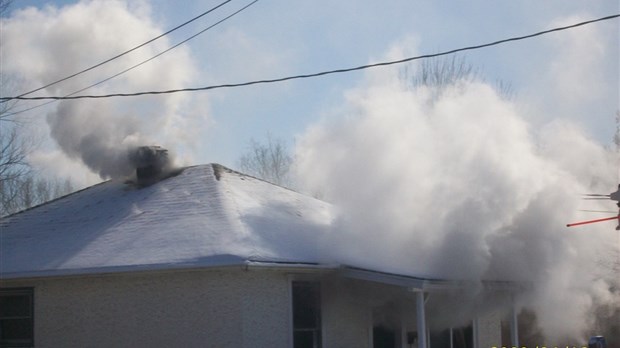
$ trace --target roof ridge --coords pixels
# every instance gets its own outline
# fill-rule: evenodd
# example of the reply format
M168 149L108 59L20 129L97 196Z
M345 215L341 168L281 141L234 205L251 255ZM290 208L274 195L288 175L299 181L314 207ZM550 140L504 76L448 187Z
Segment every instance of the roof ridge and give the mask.
M230 208L232 215L228 217L228 222L231 224L236 226L239 230L243 232L243 238L247 238L247 236L251 234L251 232L243 221L243 216L241 212L240 205L231 192L230 183L229 181L222 177L222 173L236 174L241 177L248 177L253 178L253 177L231 169L218 163L212 163L208 166L212 167L213 175L216 180L215 185L219 200L221 204ZM255 246L253 246L250 254L255 256L259 254ZM280 186L274 185L276 187Z
M51 276L55 275L166 269L169 264L179 268L191 268L196 266L217 267L230 260L230 255L243 259L301 262L315 262L317 255L315 239L326 230L331 222L330 205L261 180L255 180L246 175L217 164L202 164L188 167L179 175L141 189L119 180L112 180L83 189L65 197L59 202L12 218L0 220L0 264L0 277L9 273L14 279L32 276Z
M212 163L208 164L202 164L186 166L177 168L174 174L169 177L175 176L187 169L202 166L210 166L217 181L221 181L222 173L228 173L250 178L287 190L325 202L325 201L304 193L298 191L288 187L283 186L255 176L241 172L218 163ZM16 212L5 216L0 216L0 221L11 218L39 207L48 205L60 200L62 200L79 193L113 181L115 179L109 179L90 186L88 186L70 193L53 199ZM164 180L168 178L167 176Z
M221 177L221 173L226 172L254 179L286 190L305 196L315 199L322 202L329 203L321 199L315 197L309 194L301 192L297 190L284 186L274 183L265 179L261 178L248 174L239 171L225 166L218 163L211 163L210 165L213 167L216 178L219 181Z
M281 186L276 184L268 181L267 180L256 177L225 166L218 163L211 163L211 167L212 166L214 170L214 174L216 175L216 179L219 181L221 177L221 172L226 172L255 179L271 184L276 186L283 187Z

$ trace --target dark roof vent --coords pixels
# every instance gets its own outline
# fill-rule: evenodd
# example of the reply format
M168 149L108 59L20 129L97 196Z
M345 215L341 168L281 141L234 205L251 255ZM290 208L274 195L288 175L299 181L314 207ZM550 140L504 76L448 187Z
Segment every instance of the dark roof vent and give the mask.
M164 177L169 168L168 150L165 149L159 146L140 146L130 156L131 159L136 168L136 173L137 183L142 186L153 184Z

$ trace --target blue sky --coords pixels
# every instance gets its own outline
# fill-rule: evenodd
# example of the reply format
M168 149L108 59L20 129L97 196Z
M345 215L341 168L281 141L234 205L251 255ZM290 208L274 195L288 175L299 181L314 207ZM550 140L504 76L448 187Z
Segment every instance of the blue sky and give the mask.
M618 1L529 1L507 2L475 1L462 2L432 1L313 1L261 0L245 11L188 43L186 48L193 64L191 87L285 76L360 65L385 59L392 48L397 47L406 55L425 54L527 34L560 25L620 13ZM520 100L543 116L535 119L567 118L581 124L591 136L603 143L609 142L614 130L614 113L618 108L619 20L591 25L590 32L582 28L528 40L470 52L465 55L467 61L481 70L483 76L490 81L501 80L510 84ZM191 151L191 161L198 163L215 162L233 166L251 138L260 139L269 133L292 144L311 125L330 115L343 103L346 93L364 78L363 71L276 84L196 93L190 98L209 102L198 109L205 113L205 125L195 137L199 143ZM564 36L579 36L578 31L587 31L584 41L596 39L606 48L604 56L592 64L602 71L589 75L597 77L584 82L600 86L596 96L576 106L556 92L563 87L545 75L554 61L565 59L570 52L575 65L589 56L587 42L580 46L573 41L562 42ZM176 25L215 5L218 1L187 1L143 0L130 2L130 11L139 6L154 26L163 31ZM249 2L234 0L212 16L208 16L172 34L168 43L175 43L211 24ZM38 8L71 6L75 1L49 1L17 0L13 5L13 14L31 5ZM15 57L18 53L4 51L3 55ZM574 69L589 69L578 65Z

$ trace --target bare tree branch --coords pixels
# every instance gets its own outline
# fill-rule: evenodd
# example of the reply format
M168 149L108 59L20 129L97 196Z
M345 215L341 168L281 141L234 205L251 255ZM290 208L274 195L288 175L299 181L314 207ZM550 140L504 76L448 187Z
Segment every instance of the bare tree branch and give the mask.
M467 60L464 56L453 55L448 57L443 57L420 61L417 66L411 65L405 66L400 72L400 79L408 88L413 89L424 87L429 88L435 100L441 96L446 88L477 80L484 81L481 72L471 64ZM497 80L495 84L495 89L501 97L508 100L514 98L515 92L511 84L501 80ZM412 69L414 66L418 69Z
M37 144L35 139L28 136L24 126L24 122L14 117L11 112L17 103L11 102L2 102L0 106L0 217L25 209L71 192L73 188L69 180L64 181L54 178L38 177L27 160L28 155L34 150ZM14 78L7 79L7 75L0 70L0 94L5 95L7 90L15 89ZM4 15L12 3L12 0L0 0L0 16Z
M265 144L252 139L247 152L241 156L238 162L238 166L241 171L281 186L290 186L291 182L290 171L293 161L285 142L280 139L274 139L271 134L267 134Z
M0 0L0 15L1 17L8 8L9 8L13 1L14 0Z

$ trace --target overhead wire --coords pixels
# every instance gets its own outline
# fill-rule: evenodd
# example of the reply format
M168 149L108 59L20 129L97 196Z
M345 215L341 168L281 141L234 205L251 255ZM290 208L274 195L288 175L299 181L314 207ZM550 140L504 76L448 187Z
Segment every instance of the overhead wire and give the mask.
M89 71L94 69L119 58L128 54L169 34L189 24L218 9L233 0L225 0L225 1L210 9L171 29L149 40L130 49L112 57L94 65L60 79L19 95L18 97L23 97L51 86L67 80ZM2 99L1 103L7 101L6 97Z
M118 93L99 95L84 95L63 97L59 96L33 97L6 97L0 98L0 100L64 100L87 99L94 99L118 97L131 97L147 95L157 95L184 92L188 92L201 91L248 86L260 84L268 84L282 82L291 80L302 79L349 72L404 63L416 60L424 59L453 54L458 52L474 50L516 41L523 40L551 33L570 29L598 22L609 20L620 17L620 13L608 16L542 31L531 34L496 41L488 43L454 49L438 53L410 57L402 59L363 65L355 67L345 68L325 71L314 73L290 76L279 78L249 81L240 83L224 84L192 88L186 88L156 91L150 91L130 93Z
M153 60L202 34L245 10L260 0L255 0L215 23L198 32L163 51L141 62L123 70L109 77L66 95L63 97L69 97L104 83L128 72ZM58 99L54 99L42 104L9 113L3 116L12 116L45 106L58 101Z

